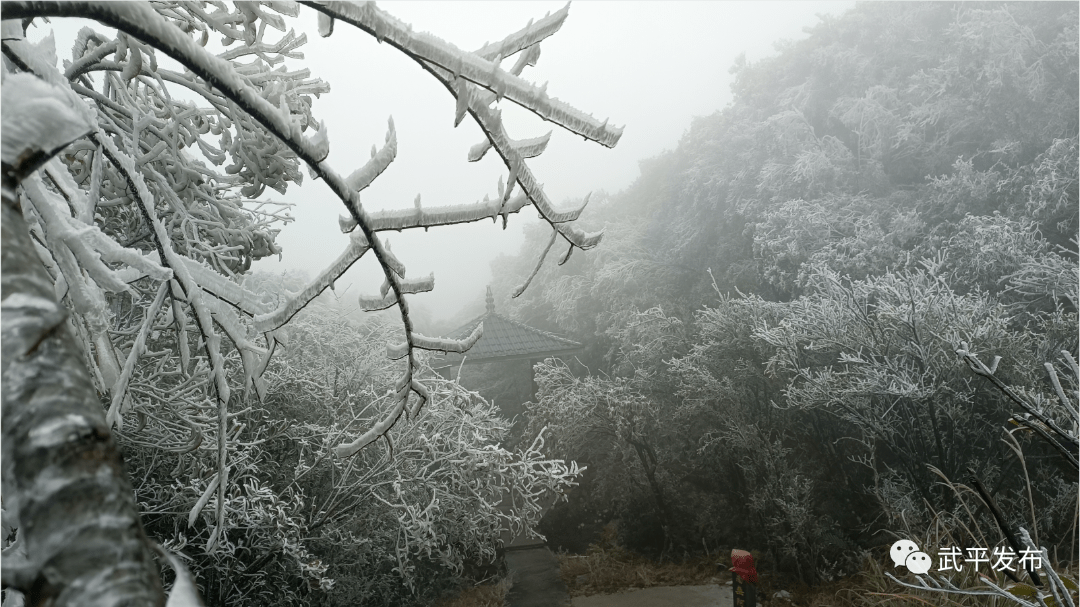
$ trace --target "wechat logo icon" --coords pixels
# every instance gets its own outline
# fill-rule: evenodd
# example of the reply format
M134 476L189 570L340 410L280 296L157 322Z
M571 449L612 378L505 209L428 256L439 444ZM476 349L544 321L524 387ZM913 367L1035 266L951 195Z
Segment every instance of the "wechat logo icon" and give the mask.
M905 566L911 572L917 574L924 574L928 572L931 566L931 561L929 555L920 551L915 543L909 540L898 540L891 547L890 554L895 567Z

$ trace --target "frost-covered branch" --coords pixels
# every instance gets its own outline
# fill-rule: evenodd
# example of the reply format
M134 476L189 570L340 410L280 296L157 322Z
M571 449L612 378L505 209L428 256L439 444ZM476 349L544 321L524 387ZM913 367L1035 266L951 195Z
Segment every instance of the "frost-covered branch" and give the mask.
M519 183L530 200L551 224L562 224L575 220L584 207L570 210L558 210L553 207L542 187L524 162L525 158L537 156L546 146L546 139L521 142L513 141L503 129L500 110L490 108L491 102L504 95L508 98L571 131L608 146L614 146L623 131L594 120L556 101L559 111L553 111L543 90L530 86L529 93L513 96L504 93L514 89L520 79L498 68L499 61L486 61L459 50L428 34L413 34L409 28L370 5L360 7L335 3L314 4L318 10L336 19L340 19L391 43L413 58L438 79L457 99L458 106L456 124L467 110L474 117L509 169L508 187L501 193L504 203L508 200L515 184ZM562 17L528 27L504 41L503 47L512 54L531 47L559 28ZM558 225L557 229L576 247L587 249L599 243L603 232L587 233L572 225ZM470 153L470 159L482 157L482 150L475 148ZM494 97L472 82L484 86L495 93ZM466 65L481 66L471 71Z
M488 219L494 220L501 216L505 225L508 215L516 213L530 203L528 197L520 193L504 203L500 198L490 199L486 196L483 200L471 204L453 205L425 208L421 206L419 196L415 199L413 208L379 211L370 214L373 230L378 231L400 230L420 227L424 228L473 222ZM355 221L342 217L338 222L345 233L355 228Z
M364 171L353 180L345 180L324 162L328 152L328 143L323 126L313 139L304 138L300 121L293 119L286 106L275 107L248 85L227 61L209 54L184 34L147 6L134 3L116 5L77 3L4 4L4 18L42 15L81 16L95 19L144 40L176 59L245 110L263 126L287 145L323 179L343 202L367 239L388 280L398 302L409 348L409 365L405 372L404 385L411 386L413 371L416 365L411 352L412 323L393 265L391 256L370 227L366 212L360 204L356 187L363 184ZM228 400L228 388L223 383L223 374L216 372L219 396L223 409ZM197 315L202 325L209 321L204 313ZM207 344L215 344L215 335L207 335ZM402 393L407 400L409 391Z
M1018 422L1033 430L1060 452L1074 469L1080 469L1077 452L1080 445L1077 428L1080 421L1074 404L1065 393L1060 384L1060 379L1054 366L1050 363L1045 363L1058 398L1057 408L1068 415L1059 420L1053 419L1046 408L1034 403L1025 395L1019 393L994 375L1001 357L996 357L989 367L969 350L968 342L961 342L961 347L955 351L974 373L988 379L995 387L1023 409L1025 414L1016 416ZM1080 378L1075 361L1069 352L1062 351L1062 360L1066 361L1074 375L1074 385ZM1070 428L1064 428L1059 424L1069 424Z
M388 284L384 283L383 295L377 297L371 296L360 296L359 303L361 309L367 311L374 311L386 309L392 306L396 303L396 297L389 291ZM432 291L434 287L434 274L429 274L429 276L417 279L406 279L401 282L401 292L412 294Z
M483 323L479 323L469 336L461 340L430 337L417 333L413 333L412 338L413 347L431 351L435 351L447 353L465 353L479 340L483 332ZM396 359L404 357L407 351L405 344L387 346L387 353L389 358Z
M490 100L472 85L462 80L453 78L453 74L432 64L422 63L423 67L441 81L444 85L473 116L510 171L507 189L501 193L504 201L508 200L514 184L519 184L524 192L543 217L557 229L569 242L582 249L589 249L600 243L602 232L587 233L569 222L575 221L584 209L584 205L574 209L560 210L553 207L546 193L524 161L526 157L504 130L500 110L489 107ZM530 153L535 150L524 149Z
M496 53L489 59L477 53L468 53L430 34L413 32L412 28L381 10L373 3L356 4L343 2L304 2L335 19L344 21L372 35L381 42L387 42L416 60L441 68L452 75L452 79L464 78L493 92L497 98L507 98L542 117L588 139L613 148L622 134L622 129L613 127L547 95L546 87L537 87L501 69L499 65L503 57L516 53L515 47L531 42L533 44L547 35L547 30L557 30L564 16L517 34L507 48L487 49ZM499 56L504 49L509 55Z
M350 237L350 241L346 248L333 263L326 268L302 290L298 293L291 295L274 310L254 317L254 322L257 329L264 332L273 330L282 326L304 307L327 288L332 287L336 280L371 248L361 232L354 232Z

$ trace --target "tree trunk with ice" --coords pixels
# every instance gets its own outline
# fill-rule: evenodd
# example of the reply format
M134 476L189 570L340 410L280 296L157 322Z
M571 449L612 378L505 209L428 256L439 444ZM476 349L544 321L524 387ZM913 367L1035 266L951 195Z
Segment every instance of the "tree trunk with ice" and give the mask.
M24 590L29 604L80 605L163 604L160 577L141 526L132 488L85 365L84 355L72 332L67 311L56 299L52 281L38 258L15 194L19 181L90 127L83 112L47 83L25 74L4 75L2 242L2 397L4 526L18 530L18 540L4 552L3 584Z

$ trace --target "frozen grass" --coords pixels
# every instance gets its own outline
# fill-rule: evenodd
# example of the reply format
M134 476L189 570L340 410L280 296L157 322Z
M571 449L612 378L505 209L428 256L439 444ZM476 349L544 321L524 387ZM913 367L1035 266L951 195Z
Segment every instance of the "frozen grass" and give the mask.
M704 556L692 557L679 562L657 563L618 545L616 527L610 523L603 531L599 542L590 546L585 555L559 554L559 558L562 578L567 586L571 597L614 593L625 589L659 586L694 585L723 583L731 576L725 572L722 576L716 563L718 559Z

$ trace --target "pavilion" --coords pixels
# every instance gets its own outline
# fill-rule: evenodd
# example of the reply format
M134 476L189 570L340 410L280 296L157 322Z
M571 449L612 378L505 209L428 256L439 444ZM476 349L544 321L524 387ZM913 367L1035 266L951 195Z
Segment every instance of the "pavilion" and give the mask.
M549 357L558 357L576 354L583 349L582 344L510 319L496 313L492 291L489 285L486 294L486 313L470 321L448 336L453 339L465 339L479 323L483 322L483 334L474 346L464 354L450 353L435 359L431 367L438 372L461 365L463 357L465 365L528 359L531 366Z

